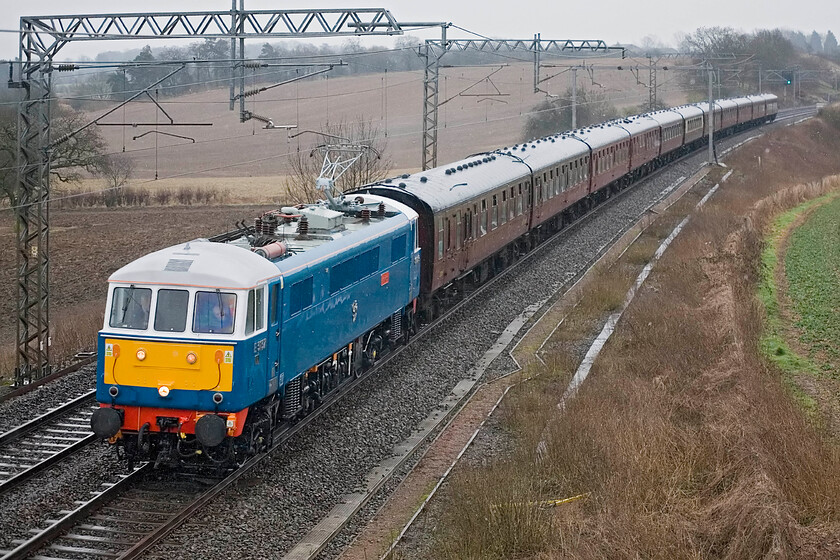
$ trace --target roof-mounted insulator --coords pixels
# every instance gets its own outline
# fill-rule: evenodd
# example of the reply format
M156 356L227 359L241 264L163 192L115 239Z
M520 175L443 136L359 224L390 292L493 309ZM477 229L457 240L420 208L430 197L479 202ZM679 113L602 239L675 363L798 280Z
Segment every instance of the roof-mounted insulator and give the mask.
M371 214L371 210L368 208L364 208L361 212L361 216L362 222L367 223L370 221Z
M299 239L304 239L308 237L308 219L306 215L302 215L298 223L297 233Z
M377 213L379 218L384 218L385 214L386 207L384 202L380 202L379 207L378 205Z

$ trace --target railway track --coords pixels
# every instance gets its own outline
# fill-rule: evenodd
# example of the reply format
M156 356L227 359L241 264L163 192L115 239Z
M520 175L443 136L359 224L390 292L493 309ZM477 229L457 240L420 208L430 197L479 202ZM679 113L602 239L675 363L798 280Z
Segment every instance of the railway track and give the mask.
M94 391L90 391L30 421L0 435L0 495L35 475L57 464L70 455L90 444L96 439L90 428L90 417L95 407Z

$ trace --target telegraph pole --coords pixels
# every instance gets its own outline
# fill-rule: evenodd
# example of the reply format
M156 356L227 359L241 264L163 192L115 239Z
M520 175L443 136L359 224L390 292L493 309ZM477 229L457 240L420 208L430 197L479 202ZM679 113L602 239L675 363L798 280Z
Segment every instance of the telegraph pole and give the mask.
M713 69L711 63L708 63L708 85L709 109L708 128L709 132L708 151L708 164L713 165L716 163L714 151L714 128L715 124L714 113L713 78Z
M576 109L577 104L576 93L577 87L576 85L577 81L576 79L577 67L574 67L571 69L572 73L572 114L571 129L577 129L576 120Z

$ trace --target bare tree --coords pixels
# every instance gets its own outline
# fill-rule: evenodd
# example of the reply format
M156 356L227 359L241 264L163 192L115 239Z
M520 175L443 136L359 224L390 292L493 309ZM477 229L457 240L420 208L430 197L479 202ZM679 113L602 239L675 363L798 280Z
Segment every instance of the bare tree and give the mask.
M104 180L107 190L104 197L106 206L115 206L120 198L120 192L123 186L129 181L134 169L134 162L130 157L122 153L104 155L99 164L99 174Z
M572 128L572 89L568 88L562 98L547 98L536 105L527 119L524 129L524 138L527 140L566 131ZM576 125L582 127L616 118L619 114L615 106L610 103L605 94L598 91L579 87L576 96Z
M393 166L393 161L384 153L388 145L378 125L374 125L371 121L360 118L353 122L342 121L334 124L327 124L320 130L324 135L315 137L307 149L302 148L288 157L291 172L284 181L284 198L297 203L312 202L324 196L317 188L315 183L320 173L323 161L323 154L317 147L326 144L338 144L343 143L368 146L372 148L365 151L357 162L344 173L336 182L336 188L342 192L385 178Z
M699 57L713 57L723 55L745 53L748 40L748 36L731 28L713 26L715 27L700 27L695 32L684 36L681 42L681 51L689 52Z
M50 169L52 178L58 179L58 184L51 184L53 196L61 193L61 183L78 182L85 173L96 173L106 147L96 127L89 127L50 150ZM9 108L0 110L0 200L7 200L11 206L16 204L17 184L17 113ZM87 122L87 117L62 104L57 104L52 116L51 133L53 138L59 138L79 128Z

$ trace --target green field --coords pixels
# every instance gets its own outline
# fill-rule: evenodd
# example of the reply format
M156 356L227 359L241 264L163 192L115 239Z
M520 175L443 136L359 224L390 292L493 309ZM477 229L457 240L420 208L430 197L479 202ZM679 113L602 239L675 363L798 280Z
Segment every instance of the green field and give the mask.
M784 257L789 298L797 320L795 325L799 333L799 341L809 360L825 374L836 376L840 362L840 242L840 197L835 199L815 209L805 222L791 233L788 248Z

